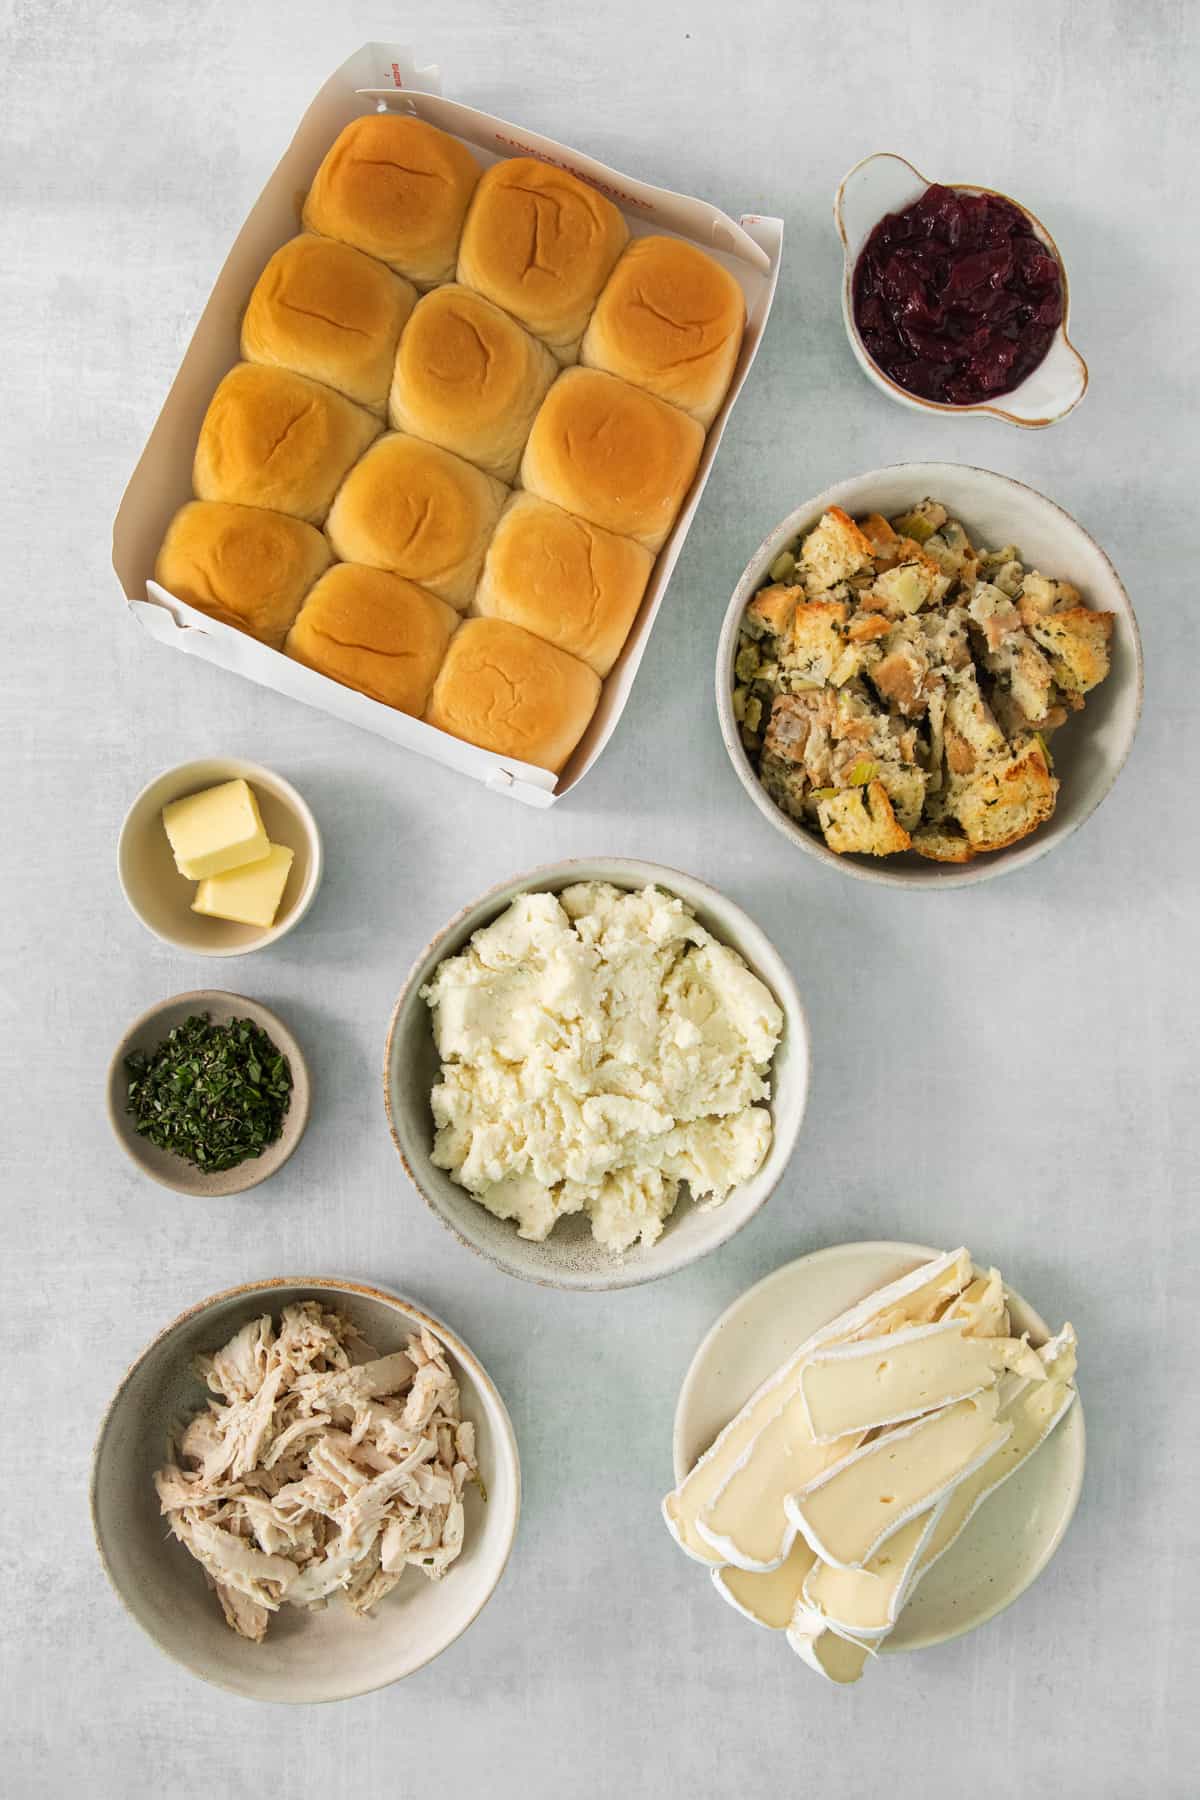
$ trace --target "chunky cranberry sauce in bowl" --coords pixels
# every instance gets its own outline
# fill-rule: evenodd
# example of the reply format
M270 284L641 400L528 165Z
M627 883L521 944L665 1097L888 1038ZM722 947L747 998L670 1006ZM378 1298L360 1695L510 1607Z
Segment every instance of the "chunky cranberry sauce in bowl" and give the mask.
M893 398L915 409L987 413L1027 427L1055 423L1078 403L1087 387L1087 367L1067 336L1068 286L1054 239L1033 215L1005 195L976 186L930 182L902 157L880 153L855 166L840 187L834 209L846 256L843 309L852 349L867 375Z

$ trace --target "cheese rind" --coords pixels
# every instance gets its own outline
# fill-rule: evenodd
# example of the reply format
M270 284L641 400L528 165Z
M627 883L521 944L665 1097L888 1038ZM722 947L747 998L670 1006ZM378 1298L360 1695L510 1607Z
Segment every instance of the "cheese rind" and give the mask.
M896 1530L936 1502L989 1458L1011 1434L1011 1425L997 1425L997 1396L993 1388L899 1427L868 1443L803 1491L788 1495L785 1506L788 1517L823 1561L850 1568L861 1568Z
M195 913L268 929L274 922L293 861L293 851L285 846L269 845L267 855L262 859L200 881L192 906Z
M749 1571L730 1565L712 1569L711 1579L721 1597L752 1622L771 1630L786 1630L792 1622L797 1606L801 1600L806 1579L817 1563L815 1554L802 1537L797 1536L787 1557L777 1568L769 1571Z
M750 1450L759 1431L787 1400L797 1369L816 1346L867 1332L882 1333L901 1325L932 1318L970 1282L973 1273L969 1252L962 1247L933 1259L874 1292L810 1336L751 1396L677 1487L662 1502L663 1517L669 1531L688 1556L711 1566L726 1560L697 1530L698 1517Z
M1004 1368L1016 1368L1032 1379L1040 1379L1043 1371L1035 1353L1020 1339L971 1336L966 1320L955 1318L829 1348L818 1353L800 1370L799 1383L811 1435L818 1444L907 1421L993 1386Z
M197 881L267 857L270 847L254 790L240 777L170 803L162 811L163 824L180 874Z

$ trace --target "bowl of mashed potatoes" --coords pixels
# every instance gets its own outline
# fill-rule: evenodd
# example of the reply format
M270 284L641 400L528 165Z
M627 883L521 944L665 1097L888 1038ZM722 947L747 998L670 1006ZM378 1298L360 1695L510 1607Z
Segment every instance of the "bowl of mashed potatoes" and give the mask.
M725 1243L763 1205L784 1173L801 1127L809 1083L809 1039L801 1000L785 962L757 925L734 903L691 875L650 864L609 858L566 862L529 871L492 889L450 922L415 963L393 1011L385 1055L384 1098L392 1136L412 1183L435 1214L460 1240L512 1275L552 1286L596 1290L636 1285L675 1272Z

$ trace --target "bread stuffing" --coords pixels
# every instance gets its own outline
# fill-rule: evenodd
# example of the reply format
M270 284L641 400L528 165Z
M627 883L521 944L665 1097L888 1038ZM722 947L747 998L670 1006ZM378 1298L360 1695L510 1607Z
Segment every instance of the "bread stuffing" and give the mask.
M231 1629L257 1644L282 1603L316 1611L339 1592L354 1613L366 1616L413 1566L431 1580L442 1577L464 1547L464 1487L478 1478L473 1425L461 1417L459 1389L443 1348L427 1329L409 1338L406 1349L382 1356L339 1314L308 1301L284 1308L278 1330L269 1315L250 1320L220 1351L197 1359L196 1371L214 1397L168 1447L168 1461L154 1476L159 1502L173 1534L201 1564Z
M930 860L958 865L1020 841L1053 815L1058 789L1049 741L1107 675L1114 614L1091 610L1073 585L1026 568L1014 546L983 550L937 500L928 498L902 516L853 518L835 507L772 564L768 579L746 608L735 666L734 711L746 751L774 804L840 854L886 856L910 851Z

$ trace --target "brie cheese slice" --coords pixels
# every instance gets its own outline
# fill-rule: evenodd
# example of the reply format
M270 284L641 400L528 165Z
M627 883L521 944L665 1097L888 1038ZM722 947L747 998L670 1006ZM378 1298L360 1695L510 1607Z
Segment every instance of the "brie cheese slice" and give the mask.
M787 1643L809 1667L829 1681L842 1685L851 1684L859 1680L871 1651L864 1645L842 1637L826 1626L820 1616L802 1611L787 1629Z
M749 1571L766 1571L778 1566L789 1553L797 1532L784 1511L786 1495L810 1484L845 1460L863 1441L862 1431L818 1444L812 1438L803 1393L798 1387L758 1434L748 1452L696 1520L696 1531L722 1560Z
M772 1630L786 1630L791 1623L802 1597L806 1578L816 1565L815 1554L801 1536L797 1536L787 1557L777 1568L769 1571L747 1571L730 1564L713 1570L711 1578L716 1589L727 1602L753 1622Z
M664 1500L661 1507L667 1527L682 1549L695 1559L715 1566L727 1559L697 1530L697 1519L748 1454L758 1434L793 1392L796 1372L815 1347L862 1335L881 1335L913 1323L932 1320L973 1280L970 1252L962 1247L919 1266L907 1275L879 1289L811 1335L752 1395L680 1484ZM778 1554L786 1554L786 1541Z
M876 1437L800 1491L787 1495L786 1515L822 1560L846 1568L861 1568L899 1527L933 1505L992 1456L1011 1434L1011 1425L997 1423L997 1394L994 1387Z
M803 1606L823 1619L829 1626L862 1639L882 1639L891 1631L921 1568L923 1554L947 1501L921 1514L893 1534L862 1569L846 1569L816 1560L802 1587Z
M951 1319L936 1323L910 1327L886 1336L859 1340L819 1351L799 1372L799 1385L812 1438L819 1444L904 1422L994 1385L1003 1369L1015 1369L1030 1379L1041 1379L1045 1371L1036 1354L1022 1339L969 1336L965 1319Z

